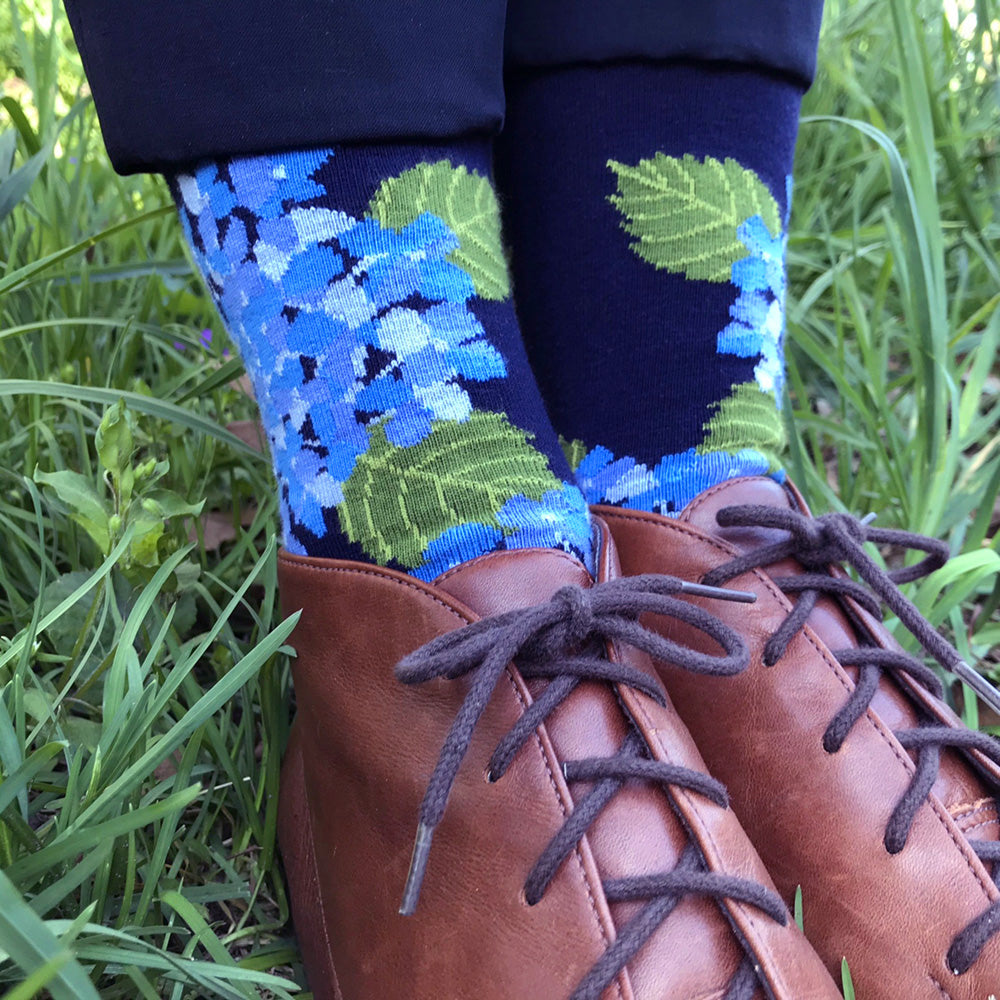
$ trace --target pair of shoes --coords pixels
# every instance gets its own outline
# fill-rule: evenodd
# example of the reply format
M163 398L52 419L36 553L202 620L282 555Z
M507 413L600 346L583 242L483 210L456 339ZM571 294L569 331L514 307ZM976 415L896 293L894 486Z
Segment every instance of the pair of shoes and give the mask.
M736 481L702 496L677 521L608 507L597 511L599 571L595 582L571 556L550 549L494 553L453 569L430 585L392 571L355 563L282 556L282 603L304 612L294 640L298 711L283 771L279 834L292 894L293 914L311 986L318 1000L816 1000L841 996L830 976L846 953L860 998L984 1000L1000 986L992 864L997 833L995 752L990 739L965 730L941 704L935 677L888 641L868 590L828 564L863 552L861 540L879 533L843 519L809 519L796 495L764 480ZM801 883L810 945L786 908ZM883 600L899 593L883 573L875 589Z

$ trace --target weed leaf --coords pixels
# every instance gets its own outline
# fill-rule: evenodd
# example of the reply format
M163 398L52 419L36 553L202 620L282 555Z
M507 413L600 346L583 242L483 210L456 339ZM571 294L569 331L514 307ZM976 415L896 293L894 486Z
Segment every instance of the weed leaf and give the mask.
M45 984L54 1000L98 1000L99 995L84 969L74 957L65 951L64 946L54 935L44 921L31 909L15 886L4 873L0 871L0 948L28 974L46 963L52 976Z
M841 967L842 979L842 988L845 1000L855 1000L855 992L851 975L846 958L843 958Z
M17 139L17 133L12 128L0 133L0 184L12 173L14 156L16 151Z
M83 528L98 546L102 554L106 554L110 547L109 516L103 503L91 481L80 474L69 470L59 470L49 473L44 472L36 468L34 475L35 482L48 487L69 510L71 518Z
M51 148L47 147L32 156L0 183L0 222L4 219L25 196L51 154Z

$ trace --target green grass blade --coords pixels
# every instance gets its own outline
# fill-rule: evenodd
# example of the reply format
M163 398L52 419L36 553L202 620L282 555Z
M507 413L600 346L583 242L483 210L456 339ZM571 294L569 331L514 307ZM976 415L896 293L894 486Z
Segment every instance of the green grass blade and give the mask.
M0 379L0 398L7 396L14 397L34 394L40 396L82 400L110 406L121 400L130 408L177 424L197 433L206 434L233 448L237 453L245 457L252 457L255 462L263 460L261 453L247 445L234 434L210 420L170 402L128 391L24 379Z
M55 1000L100 1000L99 995L83 968L73 955L66 951L60 941L28 905L5 873L0 872L0 947L28 974L55 961L57 965L46 987Z

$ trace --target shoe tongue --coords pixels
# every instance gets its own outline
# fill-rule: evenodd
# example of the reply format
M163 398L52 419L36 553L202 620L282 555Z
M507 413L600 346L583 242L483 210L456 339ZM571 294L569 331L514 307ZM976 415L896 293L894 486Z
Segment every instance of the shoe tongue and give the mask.
M717 524L716 515L722 508L738 505L758 505L801 510L808 513L803 501L788 488L769 478L761 477L746 477L727 481L712 489L705 491L690 502L680 514L679 519L728 542L741 551L757 548L788 537L786 532L759 527L745 528L722 528Z
M444 573L434 582L434 586L456 598L481 617L487 617L547 602L562 586L573 585L589 588L594 583L586 568L569 554L555 549L524 549L493 553L462 564Z

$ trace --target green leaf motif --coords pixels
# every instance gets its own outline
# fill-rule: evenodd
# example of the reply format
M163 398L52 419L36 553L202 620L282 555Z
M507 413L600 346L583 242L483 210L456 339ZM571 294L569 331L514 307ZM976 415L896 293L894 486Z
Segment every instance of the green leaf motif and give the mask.
M581 439L568 440L560 434L559 439L560 445L565 455L571 470L575 473L579 465L590 451L587 446Z
M759 214L773 236L779 235L781 223L778 205L765 184L755 173L729 157L723 162L708 156L701 161L689 153L680 159L659 153L632 166L609 159L607 164L617 177L617 193L609 199L623 217L622 227L636 240L630 246L639 256L656 267L694 279L721 282L730 281L732 265L749 254L736 232L741 224L749 218Z
M392 560L410 569L420 564L425 547L446 529L471 522L499 526L495 515L511 497L522 493L534 500L562 485L549 468L546 456L531 446L526 433L512 426L503 414L474 411L466 422L437 421L426 439L408 448L391 445L381 424L372 432L369 450L359 457L354 470L344 485L344 499L337 509L342 530L379 564Z
M772 471L782 468L781 454L786 446L785 428L773 395L764 391L754 381L733 385L731 395L716 404L717 411L704 426L707 436L697 450L699 454L715 451L736 452L745 448L753 449L763 454L768 460Z
M479 296L486 299L501 300L510 296L509 276L501 240L499 209L494 191L488 179L462 165L455 167L446 159L433 164L421 163L397 176L383 181L370 201L369 214L383 225L400 231L426 211L440 218L459 239L459 247L450 253L447 259L469 275Z

